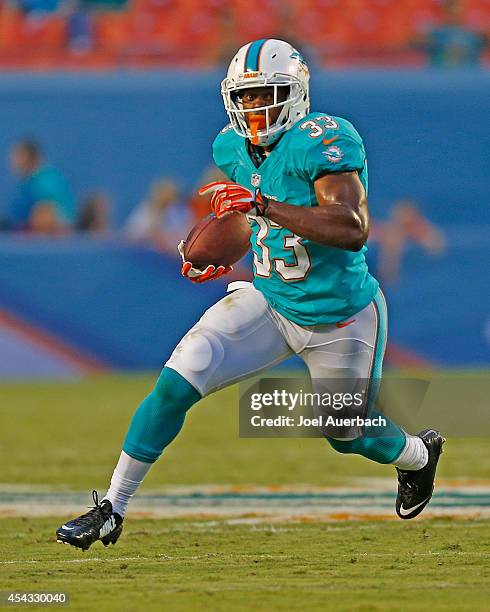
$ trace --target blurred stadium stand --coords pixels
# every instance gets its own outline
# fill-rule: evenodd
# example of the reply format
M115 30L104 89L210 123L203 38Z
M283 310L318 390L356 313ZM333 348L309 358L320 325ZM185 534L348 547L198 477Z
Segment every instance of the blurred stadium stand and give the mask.
M412 246L404 258L399 282L385 288L390 305L390 353L394 364L483 367L490 363L489 259L490 219L488 179L490 72L475 69L460 71L337 71L313 73L312 92L314 108L350 118L365 137L370 167L370 209L374 220L385 220L394 201L408 197L418 202L425 216L445 232L448 248L446 255L435 258ZM220 281L195 287L180 277L178 259L126 243L119 238L65 238L45 240L0 234L0 377L84 373L106 368L142 369L159 367L181 335L226 289ZM175 176L190 194L210 160L212 139L226 121L219 92L220 72L126 72L109 74L44 74L20 73L0 76L0 115L5 119L0 136L0 155L5 165L0 177L0 215L14 186L5 163L10 142L27 133L45 145L50 159L65 172L79 201L96 187L103 187L114 199L114 222L119 228L156 176ZM373 244L367 253L375 268L377 245Z
M174 176L188 193L194 189L203 169L211 162L211 143L217 133L227 122L219 90L222 72L128 72L106 74L0 74L0 114L4 120L0 136L0 159L5 169L0 175L0 217L14 184L7 167L8 146L21 135L29 135L43 145L50 161L65 174L77 199L81 199L96 188L102 188L114 197L114 222L119 227L147 191L149 184L158 176ZM424 212L436 224L473 224L477 205L479 224L490 224L487 159L490 148L489 96L490 72L476 69L460 71L357 71L313 72L311 92L313 108L351 119L366 141L370 168L370 206L374 217L383 218L393 200L409 197L422 203Z
M0 0L0 66L4 68L67 69L164 66L181 67L211 67L225 63L238 46L253 39L264 37L275 37L293 41L305 52L308 58L327 66L362 65L394 65L423 66L427 61L427 54L420 46L420 38L443 22L443 0L263 0L252 7L249 0L119 0L39 0L31 2L19 0ZM462 27L479 34L490 35L490 0L460 0ZM487 50L483 58L489 62L490 54Z
M8 333L11 344L16 338L19 361L15 366L10 359L0 367L0 373L6 369L23 374L31 368L32 355L42 351L49 356L48 365L42 364L41 373L47 366L51 372L57 365L53 363L57 358L65 370L82 373L112 368L141 370L161 367L180 338L196 321L198 315L223 295L223 285L210 283L199 288L180 277L178 261L174 258L115 240L67 239L51 240L5 237L0 240L0 251L4 265L0 273L0 338Z
M219 281L196 286L179 276L180 262L175 258L116 240L70 239L49 240L0 237L0 378L80 375L111 369L137 370L159 369L183 334L196 322L205 309L224 296L226 284ZM394 287L384 287L389 306L390 342L388 363L398 366L433 367L483 367L489 363L489 317L488 304L483 297L490 295L490 276L482 273L480 262L488 261L489 227L481 229L467 228L463 233L460 228L448 231L449 253L442 261L418 252L411 253L400 282Z

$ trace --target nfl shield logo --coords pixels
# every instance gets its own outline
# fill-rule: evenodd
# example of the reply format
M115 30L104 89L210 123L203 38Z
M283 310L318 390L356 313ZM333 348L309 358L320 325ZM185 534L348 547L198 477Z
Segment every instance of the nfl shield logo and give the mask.
M251 175L251 183L253 187L257 188L260 186L261 180L261 175L255 173Z

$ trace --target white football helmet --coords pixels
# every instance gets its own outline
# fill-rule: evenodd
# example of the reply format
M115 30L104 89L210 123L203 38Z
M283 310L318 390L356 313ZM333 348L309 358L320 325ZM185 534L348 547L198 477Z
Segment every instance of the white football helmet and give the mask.
M261 146L271 145L288 129L309 112L309 70L299 52L287 42L274 39L262 39L247 44L240 49L231 61L226 78L221 82L221 90L226 111L235 132L243 137L248 138ZM244 89L274 86L274 101L271 105L245 110L241 101L240 94ZM246 122L246 114L265 110L265 126L253 134ZM280 107L281 111L276 121L271 124L269 117L269 109ZM278 88L288 86L290 90L285 101L279 101Z

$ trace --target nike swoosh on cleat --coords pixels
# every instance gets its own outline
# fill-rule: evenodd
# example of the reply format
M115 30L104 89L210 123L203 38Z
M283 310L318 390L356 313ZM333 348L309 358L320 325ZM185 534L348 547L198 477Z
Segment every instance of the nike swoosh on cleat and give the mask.
M69 527L64 524L63 524L61 528L64 529L68 530L72 530L75 528L73 527Z
M425 503L430 499L430 495L429 497L423 500L423 501L409 509L404 509L403 506L400 506L399 512L401 516L406 516L411 513Z

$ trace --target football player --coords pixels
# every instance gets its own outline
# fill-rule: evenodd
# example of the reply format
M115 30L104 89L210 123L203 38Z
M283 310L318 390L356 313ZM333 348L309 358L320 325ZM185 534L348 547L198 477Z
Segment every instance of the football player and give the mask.
M202 194L212 194L211 207L218 217L230 210L246 213L252 228L251 241L254 257L254 283L231 283L228 295L209 309L180 342L165 365L152 392L142 402L132 420L107 493L100 503L94 494L94 509L57 529L57 540L85 549L99 538L104 544L115 543L121 532L126 506L152 465L181 429L187 410L205 395L276 365L296 353L303 359L314 382L335 379L370 380L368 397L358 416L376 416L374 401L380 377L387 332L386 303L376 280L369 274L364 257L369 228L367 199L368 175L364 143L353 125L345 119L310 110L309 70L299 52L286 42L267 38L243 46L232 60L221 90L230 122L216 138L213 149L215 162L230 180L210 183L201 189ZM355 453L382 464L394 464L398 473L397 514L404 519L413 518L421 512L432 496L436 468L444 440L438 431L426 430L417 436L409 434L384 415L384 426L374 433L366 427L344 431L327 426L321 430L332 447L341 453ZM197 283L217 278L229 270L221 266L198 270L191 262L183 261L182 274Z

